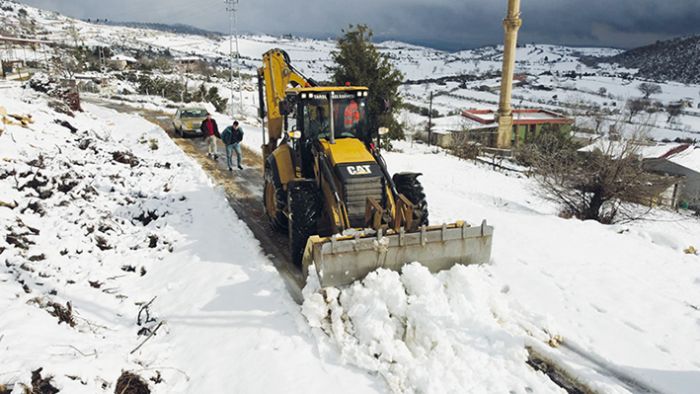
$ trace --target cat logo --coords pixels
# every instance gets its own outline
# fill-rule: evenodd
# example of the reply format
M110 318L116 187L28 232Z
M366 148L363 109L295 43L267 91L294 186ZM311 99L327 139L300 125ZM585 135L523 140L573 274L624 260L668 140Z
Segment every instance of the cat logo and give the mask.
M356 166L348 166L347 169L348 173L353 176L358 175L366 175L371 174L371 170L370 165L360 165Z

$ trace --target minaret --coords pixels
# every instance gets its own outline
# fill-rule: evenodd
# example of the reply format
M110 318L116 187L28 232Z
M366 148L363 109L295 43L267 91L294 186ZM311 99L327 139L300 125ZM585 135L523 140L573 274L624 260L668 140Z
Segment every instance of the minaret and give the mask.
M506 17L503 22L505 32L505 36L499 107L497 114L498 118L498 124L497 147L503 149L509 149L511 145L513 121L511 102L512 87L515 64L515 55L518 31L522 23L520 16L520 0L508 0L508 12Z

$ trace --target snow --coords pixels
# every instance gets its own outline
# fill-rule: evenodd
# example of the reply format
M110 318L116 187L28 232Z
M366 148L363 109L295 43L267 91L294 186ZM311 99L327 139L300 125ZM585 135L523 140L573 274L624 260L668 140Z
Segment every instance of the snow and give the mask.
M11 86L1 89L2 104L9 112L32 113L36 122L27 129L11 126L0 137L0 174L15 168L17 173L0 181L0 200L19 207L0 206L0 226L8 232L31 233L27 226L40 229L28 251L21 250L0 239L1 257L8 262L0 267L0 347L0 383L29 382L31 370L41 367L65 393L109 392L121 370L130 369L148 378L161 371L164 383L150 385L155 392L531 392L559 392L549 379L525 366L527 345L545 352L591 388L608 393L631 392L606 373L613 370L662 392L694 393L700 385L700 256L684 253L689 246L700 247L700 220L687 214L654 209L648 221L608 226L558 217L558 207L540 197L536 183L516 172L497 172L488 166L460 161L441 150L407 142L393 142L398 151L386 153L389 171L421 171L433 223L486 220L496 227L491 265L457 268L432 276L416 263L397 273L381 270L345 289L320 289L309 284L302 310L290 300L282 281L247 228L230 209L224 193L160 129L142 119L91 105L73 118L48 110L45 97ZM618 121L626 99L639 96L638 79L621 76L635 71L607 66L593 69L578 61L577 53L596 56L617 54L615 49L528 45L518 48L518 72L526 73L530 84L514 88L514 107L540 107L577 117L578 126L591 124L590 108L608 109L601 130ZM480 85L497 86L501 52L497 46L451 53L395 42L379 44L409 80L427 80L401 89L406 101L427 108L431 90L435 93L433 106L443 115L469 108L496 109L498 94L476 90ZM67 27L73 23L86 45L128 45L130 50L168 49L175 55L220 61L228 55L228 40L86 23L25 6L47 31L46 38L72 44ZM335 45L332 41L252 35L240 38L243 72L252 75L262 53L273 47L284 47L297 67L315 79L328 79L325 66ZM698 138L700 111L688 107L674 123L642 113L632 119L634 126L647 126L655 139ZM258 153L263 139L256 113L254 80L244 80L243 110L233 109L246 133L245 144ZM34 175L20 176L28 171L53 179L67 173L78 183L74 190L41 199L31 189L17 190ZM662 104L698 94L698 86L664 82L658 99ZM71 303L77 322L74 328L61 324L42 307L47 302ZM128 95L126 104L158 111L180 105L153 96ZM434 118L437 131L464 127L459 114ZM129 354L145 337L136 333L161 321L164 327L139 350ZM132 151L141 162L133 167L112 161L114 151ZM140 305L151 300L152 322L136 324ZM404 111L400 117L416 130L428 118ZM432 78L475 74L476 80L437 82ZM150 210L160 217L144 226L133 218ZM25 207L38 199L47 209L44 217ZM696 149L676 158L697 167ZM25 163L44 155L47 168L39 170ZM75 135L53 121L57 119L79 127ZM105 251L96 246L98 234L113 248ZM590 355L595 364L572 354L571 348ZM220 125L230 124L231 116L215 114ZM228 98L229 84L212 82ZM111 81L113 90L128 88L128 83ZM151 234L159 236L155 248L148 247ZM564 339L560 347L549 347L553 338ZM574 71L587 74L574 78L563 75ZM84 151L77 144L91 140ZM46 260L29 261L43 253ZM122 271L131 264L137 272Z
M515 174L494 172L480 166L460 161L443 153L434 154L417 146L397 143L397 147L407 153L388 153L386 159L390 172L419 171L428 197L432 222L437 223L465 219L475 224L485 217L495 228L492 264L484 269L508 289L509 299L515 300L531 314L547 317L547 332L559 335L625 370L641 381L673 393L692 393L700 383L700 357L695 350L700 342L699 317L692 305L700 303L700 257L683 253L686 247L699 244L700 223L698 219L663 211L655 211L650 220L623 225L606 226L598 223L562 219L556 216L556 207L538 197L534 183ZM682 373L684 380L676 379Z
M433 276L422 264L414 263L403 268L401 273L381 269L370 274L361 282L357 282L341 292L333 288L325 289L323 293L309 285L305 290L304 313L320 340L330 342L338 347L344 360L384 376L393 392L418 393L493 393L500 392L523 393L529 392L548 393L564 392L541 373L532 371L526 363L528 356L522 337L512 335L501 326L509 314L507 303L483 268L459 266Z
M648 221L610 226L556 217L557 207L539 197L534 182L515 173L498 173L480 165L467 163L419 144L394 143L400 152L385 153L389 171L422 171L421 179L427 193L432 224L464 219L476 224L485 217L495 229L492 263L481 267L457 267L434 276L422 275L415 265L401 275L381 270L347 289L318 291L312 285L307 288L303 310L320 341L337 350L344 360L382 375L396 391L435 392L459 392L461 387L470 387L470 392L489 386L494 363L505 362L499 382L506 385L490 392L518 391L524 381L538 393L553 390L548 386L538 386L532 372L507 363L527 356L517 352L518 345L538 346L589 387L607 393L630 392L606 376L613 373L642 383L646 388L672 393L693 393L700 382L700 358L695 350L700 342L697 308L700 298L700 257L683 252L691 245L699 244L700 221L696 218L656 209ZM464 305L451 301L450 284L457 277ZM473 388L459 378L478 370L481 385ZM545 344L552 338L562 338L563 348L554 350ZM591 361L580 359L571 349L590 355ZM492 347L475 345L475 338L483 339ZM461 352L464 342L472 345L468 352ZM429 370L435 373L428 378L420 372ZM412 307L421 312L413 314L406 311ZM430 291L420 292L421 287L431 287ZM471 366L466 373L462 361ZM452 351L441 352L443 344ZM417 291L410 285L421 283Z
M133 57L121 54L118 54L111 57L110 60L117 61L124 61L130 63L137 63L137 60L134 58Z
M664 158L671 162L695 171L700 173L700 147L692 145L677 143L653 143L651 144L640 144L634 147L636 154L643 158L649 159ZM625 143L617 141L612 141L605 139L599 139L591 144L580 149L579 151L586 152L591 152L597 150L617 155L621 154L626 145Z
M692 146L687 149L683 151L669 157L669 161L670 161L699 173L700 173L700 147Z
M31 113L35 121L28 129L10 125L0 138L1 172L17 171L0 182L0 198L7 203L18 202L18 208L0 207L1 228L23 235L30 226L40 232L24 236L33 243L27 251L8 244L4 236L0 241L3 263L0 273L0 342L0 384L30 383L30 371L43 367L43 376L53 375L53 384L63 392L78 393L110 392L121 371L128 368L147 379L160 372L164 383L150 383L154 393L222 392L377 392L384 386L374 377L341 365L331 356L320 358L299 312L272 264L266 259L249 229L233 214L223 192L158 127L138 117L90 105L73 118L48 110L45 97L17 88L3 89L3 104L10 113ZM62 176L79 182L65 194L48 183L53 195L43 200L31 189L17 190L33 177L52 179ZM76 327L61 323L39 306L50 301L72 306ZM112 161L114 151L131 151L140 161L135 167ZM159 321L164 326L138 350L130 354L145 338L136 334L144 327L153 330ZM140 303L154 300L149 309L153 320L137 325ZM160 217L145 225L133 218L149 211ZM38 201L44 206L44 216L25 209L27 204ZM34 168L25 163L43 155L45 168ZM66 120L79 129L75 134L53 121ZM111 249L101 250L97 245L100 236ZM92 141L86 150L79 149L80 141ZM154 248L149 247L150 236L157 236ZM159 146L152 150L151 139ZM43 254L45 259L29 258ZM124 270L133 265L135 272Z

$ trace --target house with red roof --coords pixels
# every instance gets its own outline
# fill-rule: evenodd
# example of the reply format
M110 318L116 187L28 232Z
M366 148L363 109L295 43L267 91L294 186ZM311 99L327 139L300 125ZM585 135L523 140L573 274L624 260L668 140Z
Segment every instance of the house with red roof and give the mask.
M552 111L541 109L513 109L513 129L511 146L515 147L528 142L532 141L543 132L550 132L570 134L574 120L558 113ZM461 116L467 120L468 129L474 140L478 141L487 146L495 146L497 136L498 122L495 110L464 110Z
M643 162L644 168L650 172L670 177L675 179L672 186L657 193L658 197L654 203L664 205L673 208L691 209L700 212L700 147L692 144L674 143L665 143L661 144L640 142L635 152ZM579 152L592 152L596 150L613 154L619 154L620 150L624 148L625 142L600 139L595 142L579 150Z
M676 192L679 208L688 208L700 212L700 147L689 144L679 144L675 146L671 145L666 151L659 154L655 157L644 157L644 167L649 171L661 174L679 177L682 179L677 188Z

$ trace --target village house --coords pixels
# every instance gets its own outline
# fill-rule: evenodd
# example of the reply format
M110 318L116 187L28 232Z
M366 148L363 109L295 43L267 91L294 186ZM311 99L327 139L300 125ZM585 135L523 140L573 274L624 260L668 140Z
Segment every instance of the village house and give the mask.
M640 143L636 149L636 153L642 161L645 170L667 177L670 183L663 183L663 187L653 192L656 197L651 201L639 202L649 205L656 205L668 207L674 209L689 209L700 212L700 147L689 144L671 143L658 144L652 143ZM579 150L583 153L598 150L604 152L618 152L618 145L622 149L622 142L601 139ZM655 188L659 185L649 185Z
M514 109L513 114L513 129L511 145L515 147L534 141L542 132L550 132L566 134L570 134L574 120L552 111L541 109ZM496 146L498 123L495 110L464 110L461 115L467 120L465 127L471 135L470 139L481 143L486 146L492 147Z
M116 70L121 71L131 67L138 62L135 58L122 54L118 54L113 56L109 60L109 65Z
M675 207L694 210L700 212L700 147L688 144L675 144L675 146L668 146L667 151L655 157L644 157L644 167L649 171L661 174L680 177L683 180L676 186L675 193L677 203Z

